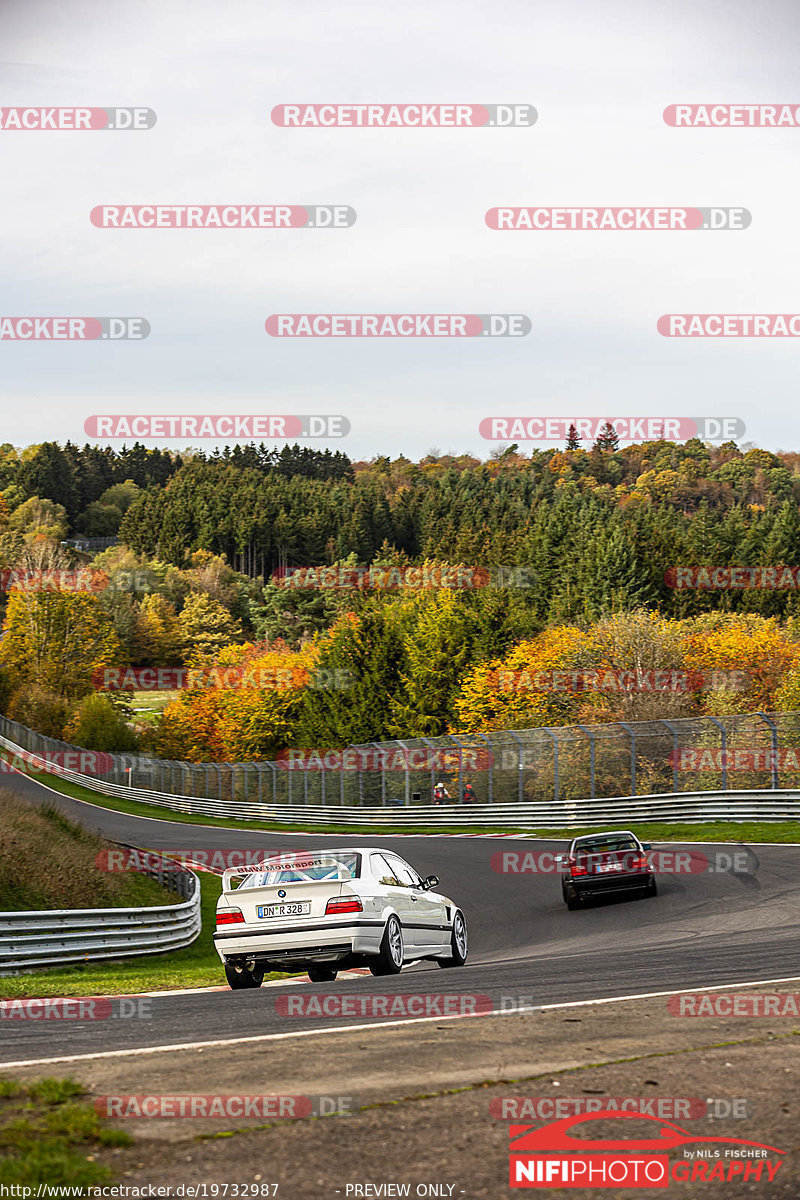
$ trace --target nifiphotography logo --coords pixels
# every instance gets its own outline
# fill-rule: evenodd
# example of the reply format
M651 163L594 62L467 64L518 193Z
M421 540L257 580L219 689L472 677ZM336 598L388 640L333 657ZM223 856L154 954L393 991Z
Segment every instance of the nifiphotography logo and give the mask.
M770 1184L783 1164L785 1152L775 1147L743 1139L695 1134L675 1124L643 1117L637 1113L619 1111L574 1115L538 1128L527 1125L510 1125L510 1187L546 1188L593 1187L668 1188L671 1181L678 1183L742 1182L752 1184ZM651 1136L642 1138L596 1139L570 1134L573 1126L608 1120L650 1122L655 1126ZM668 1151L681 1150L683 1155L671 1163ZM702 1148L686 1149L701 1144Z

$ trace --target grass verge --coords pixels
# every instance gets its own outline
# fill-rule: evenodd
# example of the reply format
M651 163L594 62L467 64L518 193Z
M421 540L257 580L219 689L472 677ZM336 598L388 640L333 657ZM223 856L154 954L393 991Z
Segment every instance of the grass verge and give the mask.
M519 826L512 828L493 825L476 818L467 822L454 822L445 826L432 826L380 823L358 827L333 824L318 825L271 821L250 821L180 813L135 801L107 797L48 773L31 771L32 777L63 794L109 810L140 817L185 824L291 833L328 833L360 835L415 833L424 836L443 834L497 833L512 837L522 834L531 837L570 839L579 834L598 832L608 829L608 825L575 828ZM644 839L686 841L754 841L782 843L800 841L800 802L798 802L798 821L773 822L735 821L693 823L683 822L635 822L635 829Z
M52 1186L67 1185L77 1188L106 1184L113 1177L109 1167L97 1161L98 1154L111 1148L130 1146L133 1140L126 1132L104 1127L93 1105L80 1099L84 1094L84 1088L73 1080L48 1078L23 1084L9 1078L0 1078L0 1186L35 1187L40 1183Z
M0 911L134 907L141 907L174 903L175 895L145 875L98 872L95 862L100 854L114 848L113 844L65 815L54 801L36 807L4 788L0 793Z

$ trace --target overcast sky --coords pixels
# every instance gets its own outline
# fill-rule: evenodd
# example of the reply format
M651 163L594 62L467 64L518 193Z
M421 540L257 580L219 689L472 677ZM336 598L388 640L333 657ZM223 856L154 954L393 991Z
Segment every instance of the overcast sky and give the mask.
M2 315L146 316L153 331L144 343L0 343L4 440L20 445L52 438L84 441L83 422L91 413L342 413L353 423L349 438L328 444L358 458L387 453L419 457L432 447L487 456L493 445L478 435L479 420L490 415L731 416L746 421L747 439L770 448L797 449L797 339L666 339L655 330L659 315L671 312L800 312L797 217L799 129L674 129L663 124L663 108L680 101L799 103L800 7L785 0L713 3L612 0L414 0L400 4L181 0L11 0L0 8L0 106L141 105L156 109L159 121L150 132L0 132L0 206L3 242ZM345 230L103 230L91 226L89 212L97 203L341 203L355 207L358 222ZM494 232L483 216L494 205L598 205L743 205L754 218L745 232ZM539 111L535 127L503 129L282 129L269 120L276 103L323 102L528 102ZM276 339L264 332L270 313L405 313L527 313L533 331L521 339Z

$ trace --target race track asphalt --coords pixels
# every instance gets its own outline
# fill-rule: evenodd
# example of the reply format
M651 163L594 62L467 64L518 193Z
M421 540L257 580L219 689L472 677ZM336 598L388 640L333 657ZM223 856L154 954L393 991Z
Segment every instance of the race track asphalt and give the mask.
M696 872L659 874L659 895L653 899L626 898L603 901L571 913L562 902L559 877L553 873L508 873L495 869L503 852L534 853L563 850L563 843L475 837L281 834L193 825L129 816L56 795L27 776L9 781L14 791L36 803L55 803L68 815L113 840L158 851L391 845L422 874L438 874L441 890L461 906L468 920L471 948L467 966L443 973L433 963L409 967L398 977L343 979L331 984L295 983L242 992L206 991L152 997L150 1019L69 1022L69 1036L57 1045L51 1023L4 1021L0 1065L62 1054L74 1055L260 1036L294 1034L311 1029L382 1023L381 1016L288 1017L277 1012L280 996L317 993L365 995L379 987L381 994L467 993L490 997L497 1009L779 979L800 975L800 845L761 845L749 849L729 844L687 846ZM737 853L736 863L714 858ZM703 870L704 856L719 870Z

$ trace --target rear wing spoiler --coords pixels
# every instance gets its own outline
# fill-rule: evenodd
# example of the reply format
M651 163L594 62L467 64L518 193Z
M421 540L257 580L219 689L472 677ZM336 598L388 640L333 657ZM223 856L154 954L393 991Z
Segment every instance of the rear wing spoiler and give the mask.
M268 861L261 864L227 869L222 876L222 892L229 892L237 890L231 887L233 880L242 880L246 877L271 871L290 871L302 876L304 868L321 867L336 867L336 874L325 879L300 878L291 880L281 880L279 886L289 888L319 884L329 885L333 883L350 881L353 877L346 865L331 857L316 857L300 863L291 864L277 860Z

